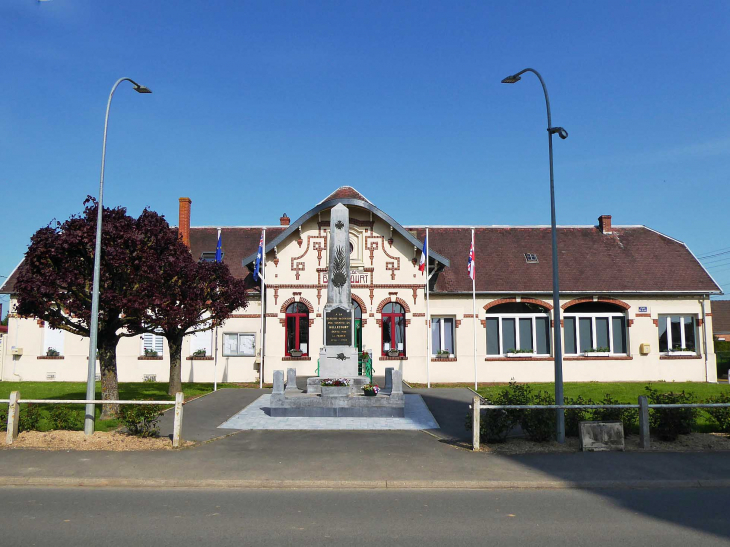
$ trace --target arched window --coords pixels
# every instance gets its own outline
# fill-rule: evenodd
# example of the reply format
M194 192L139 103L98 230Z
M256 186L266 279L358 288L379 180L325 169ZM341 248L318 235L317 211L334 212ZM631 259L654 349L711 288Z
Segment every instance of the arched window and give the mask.
M486 319L487 343L487 355L540 355L545 356L550 355L550 318L548 310L536 304L520 302L495 305L487 310Z
M406 356L405 349L405 312L403 308L400 304L391 302L385 305L382 311L382 356L389 355L390 351L398 350L398 356Z
M286 312L286 343L285 354L291 357L291 350L301 351L303 355L308 355L309 329L309 310L305 305L299 302L295 302L287 307Z
M616 355L627 355L627 347L626 315L624 309L613 304L600 302L584 302L568 307L564 313L564 336L565 354L584 354L588 356L592 354Z

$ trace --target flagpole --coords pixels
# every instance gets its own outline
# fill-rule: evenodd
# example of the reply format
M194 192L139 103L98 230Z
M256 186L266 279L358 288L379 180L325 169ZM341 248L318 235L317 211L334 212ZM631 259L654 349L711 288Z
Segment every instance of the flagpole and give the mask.
M218 326L216 321L214 332L215 341L214 346L214 391L217 391L217 372L218 350L218 339L217 332ZM219 251L221 240L221 230L222 229L218 228L218 233L216 255L216 261L219 261L221 257Z
M425 288L426 293L427 317L426 323L427 327L427 353L426 357L427 367L427 386L430 390L431 385L430 380L431 343L431 326L429 286L429 243L428 236L429 230L427 226L426 231L426 245L425 268L426 285Z
M478 320L476 312L476 304L475 281L476 276L475 269L475 253L474 246L475 232L473 227L471 233L471 248L473 256L472 257L472 269L471 273L472 281L473 305L473 317L474 321L473 326L474 360L474 386L475 392L478 388L477 375L477 330Z
M260 342L260 349L261 353L259 366L260 370L260 389L263 388L264 361L265 351L265 287L264 273L265 275L266 238L265 229L262 230L262 238L263 242L261 263L259 272L259 276L261 281L261 319Z

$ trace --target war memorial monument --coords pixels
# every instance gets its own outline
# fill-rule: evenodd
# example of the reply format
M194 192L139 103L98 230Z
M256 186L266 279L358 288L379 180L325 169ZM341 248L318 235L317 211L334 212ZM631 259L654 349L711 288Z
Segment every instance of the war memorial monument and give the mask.
M354 343L354 309L352 304L350 270L349 211L343 204L339 204L331 210L329 252L329 272L327 290L327 302L324 308L324 345L320 350L318 376L308 378L306 393L296 388L296 369L288 368L286 389L284 385L284 370L274 371L274 387L271 399L271 417L404 417L405 398L402 389L402 372L395 369L392 374L392 390L384 390L374 396L365 396L362 387L369 383L369 377L358 375L358 351ZM326 379L344 379L348 385L331 389L321 384Z

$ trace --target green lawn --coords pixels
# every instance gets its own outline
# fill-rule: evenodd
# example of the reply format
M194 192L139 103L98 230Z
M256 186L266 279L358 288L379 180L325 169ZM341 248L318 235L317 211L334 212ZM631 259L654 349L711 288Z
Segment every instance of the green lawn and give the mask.
M726 384L715 384L695 382L658 382L654 383L642 382L614 382L610 383L592 382L581 383L575 382L564 383L564 397L576 398L580 396L600 402L608 393L613 398L626 403L636 404L640 395L646 395L645 387L649 385L661 392L692 392L698 400L704 400L713 395L730 392L730 386ZM491 385L478 388L478 393L488 398L495 395L504 389L504 385ZM554 393L554 383L530 383L535 391L542 390Z
M86 393L86 384L81 382L0 382L0 399L7 399L12 391L19 391L22 399L85 399ZM119 383L119 394L121 400L175 400L167 394L168 384L159 382ZM187 400L213 391L213 383L183 383L183 391ZM116 429L119 425L117 420L108 420L102 421L98 419L102 408L97 404L96 409L96 431L108 431ZM41 420L39 429L43 431L50 429L47 419L51 405L41 405ZM255 387L249 384L218 383L218 388L224 388ZM96 382L96 399L101 399L101 383ZM78 405L78 409L83 409L83 405Z

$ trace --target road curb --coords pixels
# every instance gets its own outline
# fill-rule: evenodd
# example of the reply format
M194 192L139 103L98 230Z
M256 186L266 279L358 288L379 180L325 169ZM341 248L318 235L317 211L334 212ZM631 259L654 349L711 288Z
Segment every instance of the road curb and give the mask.
M724 488L730 487L730 479L658 480L612 480L578 481L559 480L547 481L465 481L381 480L369 481L327 480L233 480L93 478L63 477L0 477L0 487L131 488L171 489L177 488L200 489L396 489L466 489L474 490L535 489L653 489Z

